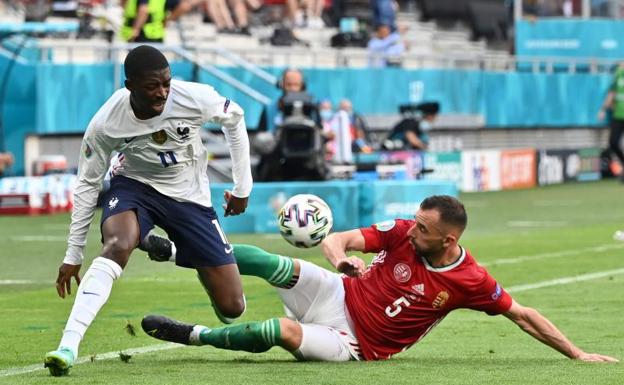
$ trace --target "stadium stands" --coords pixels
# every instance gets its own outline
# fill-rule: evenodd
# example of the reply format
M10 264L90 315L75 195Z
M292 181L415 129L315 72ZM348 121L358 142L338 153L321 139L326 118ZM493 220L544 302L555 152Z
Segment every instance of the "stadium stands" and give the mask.
M469 2L467 8L467 19L472 31L474 41L483 38L494 40L507 40L507 32L508 16L503 2L496 0L478 0Z

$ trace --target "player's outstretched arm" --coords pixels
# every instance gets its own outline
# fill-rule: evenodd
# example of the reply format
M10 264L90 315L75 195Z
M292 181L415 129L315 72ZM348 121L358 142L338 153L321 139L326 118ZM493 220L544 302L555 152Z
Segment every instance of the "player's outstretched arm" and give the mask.
M350 257L346 255L346 251L363 251L365 247L365 240L360 230L351 230L343 232L333 233L323 240L321 244L321 248L326 258L338 271L347 275L356 277L363 274L366 267L364 262L359 257L353 256Z
M587 353L576 346L550 321L536 310L532 308L523 306L514 301L510 309L504 315L519 326L522 330L541 342L560 352L569 358L583 361L594 362L618 362L619 360L613 357L594 353Z

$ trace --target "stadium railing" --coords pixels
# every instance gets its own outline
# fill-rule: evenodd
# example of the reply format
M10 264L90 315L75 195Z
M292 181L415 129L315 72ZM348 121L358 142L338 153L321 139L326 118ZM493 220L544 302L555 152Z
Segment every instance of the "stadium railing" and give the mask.
M274 75L264 71L258 66L283 67L294 66L308 68L334 68L338 67L367 68L370 54L364 49L317 49L290 47L255 48L236 50L213 47L203 47L196 49L183 49L179 46L161 45L159 47L178 56L177 52L185 52L186 58L204 66L240 66L269 83L277 81ZM454 55L444 54L405 54L402 68L414 69L428 68L466 69L513 72L517 71L539 73L610 73L617 61L612 59L589 58L512 56L505 54L458 54ZM74 41L44 39L37 44L41 52L40 61L73 63L82 62L96 62L116 56L118 63L131 45L98 43L93 41Z

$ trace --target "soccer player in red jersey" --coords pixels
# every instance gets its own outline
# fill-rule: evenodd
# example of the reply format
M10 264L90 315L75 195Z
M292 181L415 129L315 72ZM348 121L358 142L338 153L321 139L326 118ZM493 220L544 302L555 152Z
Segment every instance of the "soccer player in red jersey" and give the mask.
M210 345L223 349L262 352L279 345L299 359L328 361L377 360L387 359L417 343L450 312L461 307L481 311L491 315L503 314L531 336L570 358L585 361L618 362L616 358L594 353L587 353L572 343L547 319L534 309L518 304L458 242L467 224L467 216L463 205L455 198L448 196L432 196L423 201L413 220L398 219L377 224L370 227L331 234L321 244L324 255L342 275L327 270L305 261L272 254L253 246L235 245L234 250L240 274L262 277L277 288L289 317L211 329L200 325L185 324L159 315L147 315L142 322L143 329L155 338L191 345ZM369 267L358 257L347 255L348 250L377 253Z

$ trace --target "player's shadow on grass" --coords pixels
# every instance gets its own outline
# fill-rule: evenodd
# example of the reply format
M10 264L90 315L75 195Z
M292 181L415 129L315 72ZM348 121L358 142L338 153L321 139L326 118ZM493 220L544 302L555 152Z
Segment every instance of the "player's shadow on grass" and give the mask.
M273 358L265 358L261 356L223 357L212 356L208 357L189 357L177 359L167 359L162 361L162 366L177 366L181 364L191 364L204 365L208 363L219 364L262 365L272 365L281 364L290 365L294 364L303 365L386 365L407 366L412 368L416 365L436 367L448 366L449 368L463 366L478 367L482 369L508 367L517 367L537 365L559 366L564 362L577 362L558 357L548 358L539 357L533 358L496 357L494 353L492 356L452 357L441 358L437 357L398 357L385 361L369 361L331 362L309 361L298 361L295 357Z
M405 364L411 366L417 364L425 366L446 366L450 367L465 366L472 366L482 368L486 367L499 368L502 366L520 366L524 365L529 366L538 364L541 365L560 365L564 362L576 362L562 357L554 357L550 358L538 357L533 358L529 357L497 357L496 352L489 355L484 355L463 357L451 356L442 358L438 357L396 357L392 359L392 362L397 365Z

